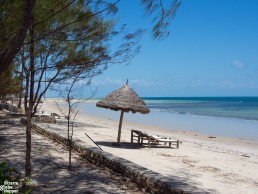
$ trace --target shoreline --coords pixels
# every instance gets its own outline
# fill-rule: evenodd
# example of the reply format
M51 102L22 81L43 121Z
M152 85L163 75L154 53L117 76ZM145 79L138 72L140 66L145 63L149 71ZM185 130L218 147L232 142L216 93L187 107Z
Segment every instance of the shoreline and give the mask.
M156 111L151 109L151 113L146 115L138 113L134 114L130 113L124 115L124 122L132 123L136 123L142 125L146 125L153 126L165 129L169 131L171 130L184 131L211 136L222 137L226 137L236 139L242 139L258 143L258 131L256 130L258 126L258 121L254 120L248 120L232 118L224 117L220 117L197 115L191 115L179 114L167 112L162 112ZM120 112L96 107L95 103L99 101L95 100L91 100L81 103L81 104L79 109L80 113L97 117L105 118L117 121L120 116Z
M131 161L137 164L159 173L165 176L169 179L173 177L190 184L205 190L210 193L254 193L258 188L258 175L254 169L258 169L258 144L252 141L223 137L209 138L209 135L196 133L190 131L172 130L168 130L164 128L143 124L129 122L127 121L123 122L121 141L124 145L121 147L115 147L111 144L116 141L118 128L118 123L119 117L115 120L79 113L75 123L74 136L75 137L93 146L96 146L86 137L85 132L105 151ZM178 149L166 147L145 148L147 147L132 148L126 147L129 145L132 129L139 130L153 134L157 134L182 141ZM43 103L43 108L49 114L52 112L60 113L51 99ZM67 133L66 128L57 124L48 126L53 130L57 130L63 133ZM236 185L233 189L231 185Z
M166 127L152 124L154 123L149 124L145 122L131 121L136 118L130 118L130 116L135 115L130 112L131 113L125 114L123 122L123 126L125 125L134 127L138 128L149 129L155 130L156 128L158 132L166 133L175 133L179 135L187 136L190 138L194 138L202 140L206 140L219 141L217 142L228 144L230 141L230 143L234 143L234 145L241 143L248 146L254 145L254 147L258 146L258 139L250 139L231 137L219 135L213 136L213 134L202 133L198 131L193 131L186 128L180 128L182 129ZM103 114L97 115L93 113L93 114L80 110L79 111L79 115L83 115L86 117L98 120L104 120L108 122L112 122L115 125L117 125L117 130L118 128L120 111L113 111L109 109L98 108L103 112L107 111L111 111L108 117L105 113ZM49 98L45 100L51 103L51 108L53 108L53 102L57 101L58 102L63 101L63 99L57 99L59 98L51 99L53 98ZM96 105L94 104L99 101L97 100L92 99L94 100L89 100L82 102ZM138 114L136 112L137 116L139 115L144 117L146 115ZM114 113L118 113L115 117L111 114ZM205 120L204 116L197 116L199 117L203 117ZM230 118L230 120L234 120L234 118ZM219 118L223 120L225 118ZM219 117L214 117L216 119Z

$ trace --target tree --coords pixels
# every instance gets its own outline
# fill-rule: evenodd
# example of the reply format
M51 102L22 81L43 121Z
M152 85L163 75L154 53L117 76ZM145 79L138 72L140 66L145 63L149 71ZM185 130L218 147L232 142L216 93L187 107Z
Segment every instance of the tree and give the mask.
M4 100L7 97L11 95L17 95L20 90L20 76L17 69L19 67L16 65L11 65L13 66L9 67L8 68L0 77L0 99Z
M34 9L37 0L26 0L24 1L9 2L7 1L1 1L0 7L1 15L0 13L1 23L0 22L1 29L0 58L0 75L10 66L17 53L18 53L27 35L27 31L31 24L31 20L30 19ZM16 10L10 10L14 8ZM20 10L24 10L21 13ZM17 15L15 14L20 13Z
M108 44L112 37L116 36L123 33L123 28L119 31L115 31L113 21L104 21L103 15L99 15L100 11L92 12L90 6L83 1L78 1L67 7L65 12L59 13L53 20L49 19L43 23L38 21L43 11L48 8L43 6L50 6L42 3L40 8L36 7L36 11L32 18L32 25L29 30L28 40L29 44L24 48L27 61L23 66L26 82L25 88L24 105L27 118L26 131L26 151L25 176L31 176L31 164L30 160L31 156L31 121L37 110L38 105L44 94L52 84L64 83L70 80L74 77L81 79L88 75L97 75L107 68L108 64L113 63L121 63L129 60L139 51L136 46L143 32L139 30L134 33L125 33L123 36L123 41L120 47L114 52L110 51ZM55 33L45 36L47 32L55 31ZM102 9L108 11L111 6L107 5L109 7ZM56 7L64 6L59 3Z
M164 5L162 0L141 0L143 4L145 7L146 13L149 17L154 15L153 21L152 34L154 39L162 39L167 38L167 37L169 34L168 28L170 24L170 23L175 16L177 10L181 4L180 0L177 0L171 1L171 5L167 6L170 8L166 8Z
M7 1L1 1L0 10L1 23L0 24L1 28L0 35L1 40L0 49L0 75L10 66L12 61L22 46L27 35L26 34L29 28L32 24L31 15L32 17L36 4L36 0L25 0L24 3L22 1L18 1L14 3ZM142 0L142 2L145 6L147 15L152 15L156 12L156 15L153 20L154 25L152 30L154 39L161 39L167 37L169 33L168 34L167 28L175 15L178 8L181 4L179 0L174 0L169 8L167 10L163 5L163 0ZM37 23L43 23L50 18L54 17L61 12L62 12L76 0L73 0L60 9L56 12L48 12L43 19ZM115 9L113 5L117 4L121 0L118 0L113 3L108 2L100 0L96 0L96 5L110 5L110 10ZM45 37L46 35L55 33L55 29L54 31L45 33ZM15 29L10 30L9 25L15 26ZM11 7L11 12L9 6L11 5L18 5L15 7ZM10 20L10 18L15 18L15 20ZM85 1L86 3L90 3L90 1ZM17 16L16 13L21 13Z
M29 19L24 26L17 25L6 27L11 17L6 13L16 13L15 11L8 11L9 2L5 3L4 11L2 15L4 27L0 35L4 43L0 48L0 56L2 61L4 56L9 56L9 60L14 55L13 48L20 49L19 44L13 44L25 39L22 44L24 53L23 66L25 80L24 105L27 117L26 132L26 149L25 176L31 177L31 120L37 111L38 105L46 91L54 84L62 83L79 75L78 79L82 78L84 74L90 73L95 76L103 72L110 64L128 62L139 50L138 44L144 31L140 29L133 33L129 33L125 32L123 27L118 30L115 29L115 23L111 20L106 20L106 15L117 11L116 5L119 1L112 2L100 0L92 1L73 0L69 1L37 0L37 4L33 4L32 0L25 3L16 4L19 9L21 6L32 8L25 14L22 12L17 11L17 17L14 18L24 18L30 15ZM159 38L166 35L165 31L168 25L167 18L173 15L178 5L177 0L174 6L168 11L163 6L162 1L153 0L143 1L148 14L152 14L156 12L162 16L156 19L159 23L154 23L154 38ZM109 49L112 38L121 36L123 41L119 47L113 52ZM19 28L23 28L22 32L29 30L25 37L21 36L19 41L12 41L12 34L16 37L19 33ZM4 70L7 64L1 63L0 65ZM12 54L6 55L9 50ZM162 9L157 9L158 5Z
M67 104L67 109L63 110L57 102L56 103L56 104L60 111L67 120L67 138L69 143L68 147L69 153L69 163L68 167L71 171L71 162L73 135L74 129L74 125L76 117L79 112L77 108L80 103L85 101L89 99L93 96L94 96L95 92L92 92L92 95L86 99L83 97L82 92L83 94L83 89L91 84L91 81L92 77L97 76L91 72L90 71L86 73L82 71L71 78L61 85L58 85L57 89L55 90L60 93L59 94L64 100Z

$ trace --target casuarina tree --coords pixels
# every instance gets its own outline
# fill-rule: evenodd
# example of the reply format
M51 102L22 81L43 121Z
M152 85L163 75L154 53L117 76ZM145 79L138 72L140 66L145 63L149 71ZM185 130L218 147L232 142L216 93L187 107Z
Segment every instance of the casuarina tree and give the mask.
M12 63L14 57L19 57L22 62L22 66L25 83L24 90L24 106L27 118L26 133L26 151L25 176L31 177L31 137L32 117L36 114L39 103L48 89L57 84L68 82L77 76L77 80L87 75L95 76L103 72L110 64L127 62L139 52L139 42L144 30L140 29L130 33L125 31L124 26L118 27L115 22L114 15L118 10L116 5L121 1L109 1L97 0L93 1L81 0L60 1L48 0L28 0L24 1L17 1L17 4L12 4L12 2L6 1L0 6L1 11L0 50L0 74ZM175 14L180 2L174 0L169 8L164 7L161 0L143 0L142 2L146 9L147 15L154 16L153 31L153 37L157 39L162 39L168 35L167 30L169 23ZM121 39L119 46L111 49L112 40L117 37Z

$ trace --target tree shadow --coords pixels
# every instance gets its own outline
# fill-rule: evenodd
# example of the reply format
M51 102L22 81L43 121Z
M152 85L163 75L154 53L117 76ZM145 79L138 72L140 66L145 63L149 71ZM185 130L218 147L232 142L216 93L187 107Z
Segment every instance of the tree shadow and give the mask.
M199 189L204 186L203 185L201 182L193 181L192 176L192 174L187 172L187 171L191 171L191 169L187 169L183 170L180 170L176 172L181 175L179 176L181 177L175 176L165 176L166 178L166 182L167 182L172 185L176 188L182 189L186 192L193 193L201 193L199 194L208 193L216 193L218 192L214 189ZM202 176L201 174L197 174L195 173L194 177L198 177Z
M100 146L110 147L114 148L129 149L136 149L149 148L147 143L143 143L142 145L137 143L123 142L122 142L119 144L117 144L117 142L98 141L95 142L95 143ZM149 147L152 148L157 149L161 148L170 149L176 149L178 148L168 146L161 144L153 144Z
M103 126L96 125L83 122L77 122L77 121L73 123L74 127L83 127L98 128L103 128ZM67 126L67 121L68 120L58 119L56 123L57 124L61 126Z
M118 143L114 142L100 141L96 141L95 143L100 146L110 147L114 148L129 149L138 149L142 148L141 146L137 144L133 144L125 142L121 142L120 145L115 145Z
M32 138L32 179L37 180L38 186L31 192L34 193L92 193L125 193L123 192L134 193L129 191L130 189L137 190L137 193L142 193L132 182L120 175L113 172L105 167L96 165L88 162L88 160L81 157L76 153L72 153L72 167L70 171L68 168L68 151L65 146L63 146L45 137L33 133ZM3 137L1 142L7 146L0 149L1 160L5 160L19 172L24 176L25 152L25 129L15 124L10 124L3 127L0 124L0 137ZM179 171L173 176L166 176L164 180L164 176L161 176L162 179L172 185L176 188L183 188L185 192L188 190L195 193L206 193L202 191L197 188L202 186L202 183L196 182L192 180L191 168ZM138 145L127 142L122 142L120 149L138 149L145 148ZM98 141L97 144L101 146L113 147L112 142ZM150 171L158 180L160 174ZM215 193L216 191L208 188L207 193ZM175 175L180 172L180 177ZM201 176L200 174L196 174L193 176ZM127 185L131 185L129 190ZM166 148L170 149L172 148L167 146ZM157 149L160 147L153 147Z
M129 191L143 193L134 184L134 188L128 188L125 183L129 184L111 171L105 167L96 165L81 157L76 153L72 153L72 167L70 171L68 168L68 151L65 146L63 146L45 137L39 135L33 132L32 135L32 152L31 156L32 170L32 179L37 180L37 185L31 193L97 193L124 193L125 191ZM1 160L6 161L20 173L22 178L24 177L25 155L25 150L26 146L25 141L25 128L20 126L18 127L12 127L9 124L4 130L0 131L0 137L7 133L9 134L5 136L1 142L7 146L0 150Z

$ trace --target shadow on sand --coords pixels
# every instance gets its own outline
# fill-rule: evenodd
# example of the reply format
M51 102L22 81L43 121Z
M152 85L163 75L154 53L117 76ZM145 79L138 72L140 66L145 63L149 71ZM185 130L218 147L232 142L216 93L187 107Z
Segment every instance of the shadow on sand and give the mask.
M145 144L145 143L142 145L138 144L138 143L122 142L118 145L117 146L117 142L98 141L95 142L95 143L100 146L110 147L114 148L127 149L140 149L147 148L148 150L148 144ZM160 145L151 145L150 148L154 148L157 149L161 148L170 149L175 149L177 148L161 145L163 144L158 144Z
M112 174L110 170L102 166L97 166L88 162L77 154L73 153L72 170L67 170L68 162L68 153L67 149L59 144L37 134L33 134L32 139L32 178L37 180L39 186L31 193L54 193L58 194L69 193L97 193L118 193L124 193L125 191L129 193L145 193L136 188L134 184L118 174ZM11 166L15 166L16 169L23 174L24 169L25 151L25 131L24 127L19 126L18 121L14 124L7 124L7 121L4 125L0 123L0 130L1 144L6 146L2 147L0 150L1 161L4 160L9 162ZM181 179L176 176L167 176L167 181L178 187L187 186L186 182L190 183L196 187L196 188L202 184L191 181L192 174L183 171L179 173L184 173L185 178ZM140 149L144 148L149 149L145 145L142 147L135 143L133 144L126 142L122 142L120 147L113 146L111 142L97 141L97 145L121 149ZM158 149L160 148L173 149L171 147L159 145L152 148ZM209 193L214 193L214 190L208 190ZM194 176L200 176L202 175L196 174Z
M112 174L110 170L103 166L97 166L80 157L77 153L72 153L72 167L70 171L68 168L68 152L65 147L47 138L34 133L32 135L32 152L31 156L32 170L32 179L36 179L38 186L30 193L53 193L57 194L70 193L89 193L87 194L96 193L123 193L126 191L133 193L137 192L143 194L143 192L127 179L125 180L120 176ZM0 153L0 162L5 161L12 167L14 167L22 177L24 177L25 155L26 145L25 141L26 133L24 127L20 125L18 120L12 120L10 124L0 124L0 132L1 144L6 146L1 146Z

